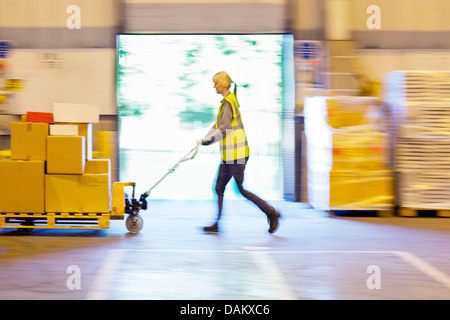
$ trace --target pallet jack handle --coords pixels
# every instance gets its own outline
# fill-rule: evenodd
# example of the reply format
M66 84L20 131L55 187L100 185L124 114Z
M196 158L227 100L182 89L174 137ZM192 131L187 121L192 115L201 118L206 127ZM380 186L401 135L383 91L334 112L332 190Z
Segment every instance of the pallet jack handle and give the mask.
M166 176L175 171L176 168L183 162L194 159L198 152L201 145L202 144L198 144L191 150L182 158L159 180L148 190L140 196L140 200L138 200L142 202L146 201L145 199L149 196L150 192L163 180Z

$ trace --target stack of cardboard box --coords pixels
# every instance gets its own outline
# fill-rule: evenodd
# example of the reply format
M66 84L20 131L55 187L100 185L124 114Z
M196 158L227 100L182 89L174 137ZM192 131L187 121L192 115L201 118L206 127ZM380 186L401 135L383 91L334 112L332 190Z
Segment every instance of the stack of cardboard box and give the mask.
M393 173L390 165L389 142L389 137L383 126L383 115L379 98L365 97L334 96L336 97L310 97L305 100L305 128L307 144L307 171L308 201L314 208L329 210L377 210L392 209L394 202Z
M98 110L95 106L70 104L55 104L53 114L45 113L28 113L25 122L12 122L11 127L11 160L0 160L0 192L2 196L0 203L0 212L29 213L106 213L110 211L110 188L111 184L109 159L92 159L92 124L99 121Z

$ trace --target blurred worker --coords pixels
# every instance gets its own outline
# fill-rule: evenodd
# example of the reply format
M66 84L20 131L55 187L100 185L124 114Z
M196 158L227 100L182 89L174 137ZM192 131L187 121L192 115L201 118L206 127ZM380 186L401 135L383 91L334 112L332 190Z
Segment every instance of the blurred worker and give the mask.
M254 194L243 188L244 174L246 164L249 158L249 147L247 141L236 95L237 87L235 83L234 94L229 91L232 81L227 72L220 72L213 76L214 87L218 94L222 94L224 98L221 102L215 124L203 139L197 140L197 144L209 145L219 141L222 160L219 169L215 188L218 198L218 212L217 221L211 226L204 227L204 232L219 232L219 228L218 223L221 217L225 187L233 176L242 195L256 205L266 214L269 225L268 233L274 233L278 227L278 221L280 214L276 209L269 205L263 200Z

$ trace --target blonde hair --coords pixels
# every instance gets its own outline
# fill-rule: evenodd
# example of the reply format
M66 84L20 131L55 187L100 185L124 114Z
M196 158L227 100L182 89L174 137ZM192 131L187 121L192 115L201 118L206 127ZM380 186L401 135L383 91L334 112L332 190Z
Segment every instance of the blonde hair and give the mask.
M234 88L234 92L235 96L237 92L237 87L236 83L233 82L230 77L226 72L222 71L217 73L216 73L213 78L213 81L216 83L220 83L227 87L229 90L230 88L232 83L234 83L235 87Z

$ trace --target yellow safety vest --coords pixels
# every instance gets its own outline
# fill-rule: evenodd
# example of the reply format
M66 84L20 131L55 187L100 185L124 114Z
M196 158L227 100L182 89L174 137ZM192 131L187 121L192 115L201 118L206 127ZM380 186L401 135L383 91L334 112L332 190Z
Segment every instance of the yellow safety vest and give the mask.
M229 93L223 100L220 106L218 115L216 121L215 128L219 128L219 125L222 114L222 107L225 101L229 102L232 108L233 116L231 124L231 128L226 130L226 136L219 142L222 158L224 162L237 160L242 159L249 157L249 148L241 116L239 109L239 105L236 97L233 93Z

